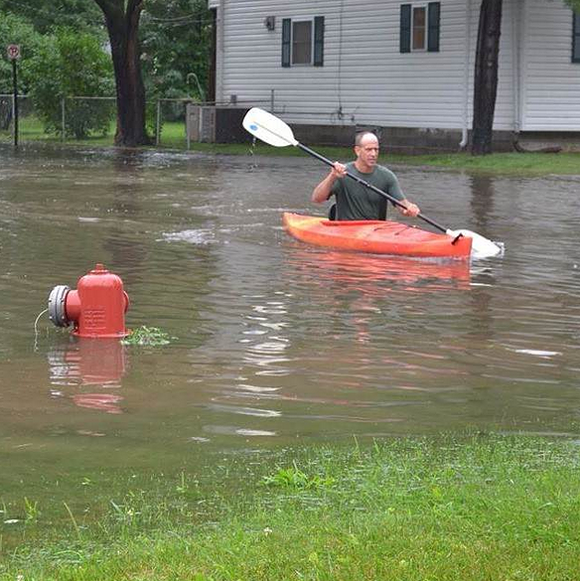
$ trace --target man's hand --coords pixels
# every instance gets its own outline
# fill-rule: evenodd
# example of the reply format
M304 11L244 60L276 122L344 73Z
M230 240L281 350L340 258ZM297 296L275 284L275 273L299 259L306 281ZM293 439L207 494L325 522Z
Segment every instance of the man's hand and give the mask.
M420 213L420 208L415 204L407 201L406 203L405 201L406 207L404 208L400 208L402 214L406 216L415 217Z
M346 166L338 162L334 162L328 175L314 188L311 199L316 203L322 203L329 199L331 195L332 188L336 180L346 176Z
M342 178L346 177L346 171L347 173L346 167L345 165L339 162L334 162L334 163L331 170L331 175L336 179Z

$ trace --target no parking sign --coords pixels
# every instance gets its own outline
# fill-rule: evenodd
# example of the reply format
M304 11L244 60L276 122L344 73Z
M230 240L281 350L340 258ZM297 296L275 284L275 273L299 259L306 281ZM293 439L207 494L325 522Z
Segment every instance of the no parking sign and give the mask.
M9 60L15 60L20 58L20 46L15 44L11 44L7 46L7 55Z

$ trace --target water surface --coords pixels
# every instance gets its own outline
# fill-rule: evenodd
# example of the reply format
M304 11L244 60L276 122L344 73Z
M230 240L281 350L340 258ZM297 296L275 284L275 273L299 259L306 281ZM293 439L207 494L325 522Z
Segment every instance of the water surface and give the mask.
M471 429L577 435L580 409L580 252L579 247L580 177L531 178L481 177L435 170L395 168L406 193L429 216L451 228L468 228L506 244L506 256L471 265L358 255L309 247L288 237L281 228L281 211L324 212L310 203L308 194L327 169L311 158L238 157L111 150L24 148L17 155L5 146L0 151L0 295L2 299L0 338L0 484L9 491L31 478L80 473L91 467L151 467L200 462L214 452L279 448L304 443L431 433ZM169 346L153 348L123 347L117 342L78 340L52 325L44 314L34 326L55 284L71 286L99 261L122 278L131 300L127 326L157 326L176 338Z

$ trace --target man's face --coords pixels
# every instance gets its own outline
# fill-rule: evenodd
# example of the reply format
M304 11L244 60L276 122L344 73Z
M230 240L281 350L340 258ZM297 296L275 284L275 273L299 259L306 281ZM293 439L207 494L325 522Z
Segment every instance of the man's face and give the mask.
M374 167L377 163L379 152L379 146L378 139L373 134L367 134L363 136L360 146L355 146L355 154L360 162L370 168Z

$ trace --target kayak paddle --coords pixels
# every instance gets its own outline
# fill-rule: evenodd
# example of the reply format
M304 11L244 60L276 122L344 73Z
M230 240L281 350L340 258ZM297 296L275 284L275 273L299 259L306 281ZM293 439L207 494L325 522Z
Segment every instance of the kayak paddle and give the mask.
M268 112L259 108L255 107L247 112L243 120L243 126L249 133L268 144L277 147L285 147L291 144L328 165L333 166L333 162L311 149L296 140L291 129L285 122ZM498 255L504 250L500 245L476 233L466 229L456 230L447 229L421 213L416 216L442 232L454 238L464 236L472 238L472 258L484 258ZM347 171L346 176L384 197L397 206L405 208L404 204L392 196L353 174Z

